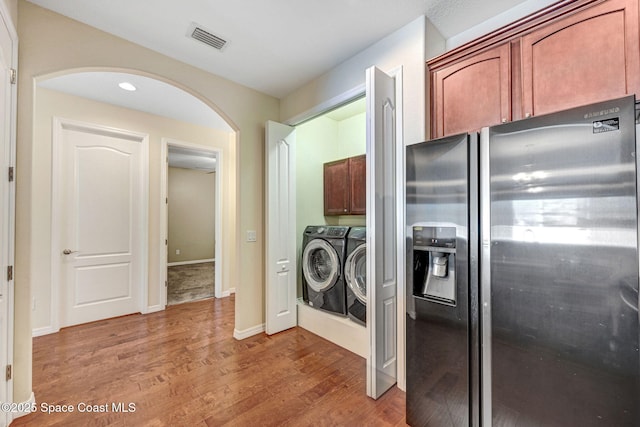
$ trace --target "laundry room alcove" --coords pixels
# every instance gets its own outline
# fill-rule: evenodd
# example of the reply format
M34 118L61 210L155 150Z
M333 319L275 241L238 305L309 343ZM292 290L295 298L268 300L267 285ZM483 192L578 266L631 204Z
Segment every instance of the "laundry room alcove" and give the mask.
M296 223L297 249L299 266L297 274L298 316L298 325L365 358L369 355L369 345L366 326L353 316L349 317L346 296L346 284L344 280L347 236L352 227L366 227L366 215L325 215L325 183L324 174L325 164L365 155L366 151L366 111L365 98L363 97L296 126ZM335 313L313 307L303 299L305 293L303 275L304 232L308 226L312 226L330 229L337 234L344 228L344 252L338 255L340 267L338 283L345 289L344 313ZM361 311L367 309L361 304Z

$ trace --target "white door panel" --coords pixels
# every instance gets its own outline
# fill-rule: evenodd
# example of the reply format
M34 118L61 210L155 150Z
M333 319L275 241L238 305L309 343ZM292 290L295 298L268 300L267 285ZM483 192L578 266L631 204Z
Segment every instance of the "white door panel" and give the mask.
M144 164L147 137L124 132L107 131L103 128L89 125L81 126L61 121L58 125L59 175L54 171L54 178L59 177L60 209L60 233L58 247L52 249L60 255L61 326L68 326L143 311L142 302L143 287L147 287L145 269L147 268L144 256L147 224L145 205L147 201L144 189L147 185Z
M266 211L266 298L266 333L273 334L297 326L296 290L297 276L296 254L295 157L295 129L289 126L270 121L266 125L265 183Z
M131 282L132 284L131 263L120 263L120 264L80 267L75 268L75 285L73 305L77 307L89 304L95 304L110 300L129 298L132 296Z
M131 168L136 166L136 159L132 158L136 153L131 154L104 147L77 147L76 160L77 169L75 181L77 190L76 199L72 201L78 220L77 247L82 247L84 256L114 254L131 254L131 215L134 201L130 190L133 184Z
M5 368L13 363L13 316L14 308L13 279L8 274L8 267L13 266L14 256L14 235L15 183L8 180L8 171L15 163L15 102L16 92L15 85L11 84L11 68L17 64L17 36L10 22L6 8L0 7L0 22L0 177L0 233L0 366L2 374L0 378L0 402L13 402L13 381L5 376ZM11 413L6 411L0 411L0 427L8 425L11 421Z
M367 288L368 295L367 314L371 350L367 363L367 393L370 397L377 398L396 383L397 371L397 302L396 298L397 280L397 243L396 239L397 221L397 207L396 110L395 79L373 67L367 70L366 78L367 118Z

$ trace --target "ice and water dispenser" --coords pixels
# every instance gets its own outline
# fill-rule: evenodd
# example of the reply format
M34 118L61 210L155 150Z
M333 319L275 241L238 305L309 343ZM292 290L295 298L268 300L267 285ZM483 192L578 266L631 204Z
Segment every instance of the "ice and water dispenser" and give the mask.
M445 305L456 306L456 227L439 227L413 226L413 255L414 259L413 284L413 292L414 296Z

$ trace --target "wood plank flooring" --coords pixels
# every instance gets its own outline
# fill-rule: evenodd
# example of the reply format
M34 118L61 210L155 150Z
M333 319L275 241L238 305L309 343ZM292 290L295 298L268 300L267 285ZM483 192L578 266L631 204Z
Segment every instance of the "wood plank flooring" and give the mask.
M33 338L33 385L39 411L13 421L12 426L366 426L405 426L405 394L395 387L376 401L366 397L365 360L360 357L301 328L296 328L271 336L262 334L240 341L232 337L234 325L234 297L220 299L212 299L172 306L161 312L145 315L133 315L67 328L56 334ZM43 405L71 405L75 412L46 414L41 412ZM78 412L84 405L95 405L98 410L107 408L109 412ZM114 406L120 403L135 412L116 412Z

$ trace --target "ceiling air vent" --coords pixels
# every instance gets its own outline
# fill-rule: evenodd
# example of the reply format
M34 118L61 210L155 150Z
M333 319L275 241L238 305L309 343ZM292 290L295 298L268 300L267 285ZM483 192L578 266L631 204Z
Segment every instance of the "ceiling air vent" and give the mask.
M206 44L218 50L222 50L227 43L227 41L220 37L215 35L208 31L203 29L202 27L197 24L192 24L189 32L189 36L194 39Z

